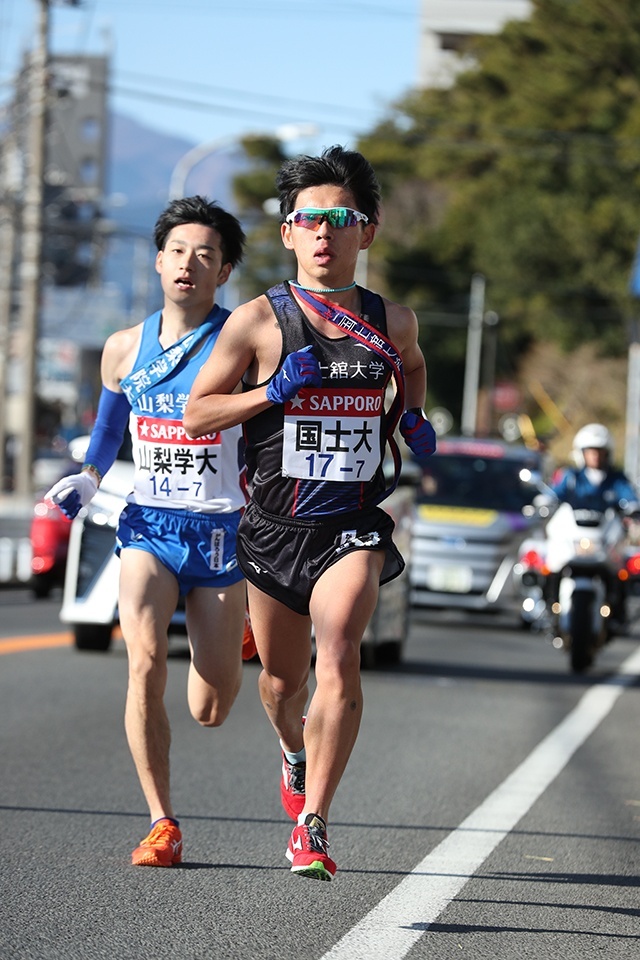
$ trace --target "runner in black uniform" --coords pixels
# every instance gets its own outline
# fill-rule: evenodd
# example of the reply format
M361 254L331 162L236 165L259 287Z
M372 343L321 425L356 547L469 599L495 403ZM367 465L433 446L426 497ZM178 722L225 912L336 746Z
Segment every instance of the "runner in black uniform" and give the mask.
M287 283L269 291L267 295L281 327L283 344L282 359L312 343L322 377L322 387L299 392L297 403L273 405L245 423L247 467L252 484L252 498L246 523L242 524L237 545L239 563L249 581L300 614L308 614L312 587L327 567L341 558L347 548L386 550L385 566L380 580L381 584L400 574L405 564L391 538L394 525L389 515L375 505L386 488L381 463L384 450L384 395L392 370L361 344L345 335L335 339L322 335L308 322ZM318 473L319 478L283 475L284 419L288 420L294 445L297 439L303 474ZM382 298L359 287L363 311L374 328L386 335L386 315ZM356 476L366 465L369 458L371 478L359 481ZM317 450L322 433L329 437L324 452ZM244 382L244 390L256 389Z
M318 157L302 157L286 162L278 175L283 244L297 255L297 278L238 308L229 318L211 355L195 381L183 420L189 435L196 437L243 422L251 499L238 530L237 559L247 579L252 623L263 670L259 683L262 702L279 737L283 755L282 804L296 822L287 851L294 873L330 881L337 867L328 854L326 825L330 804L356 740L361 715L360 642L377 603L379 584L400 574L404 563L392 540L393 521L378 505L386 495L382 461L386 442L398 421L402 435L413 451L426 456L436 448L433 430L421 410L426 390L426 370L414 312L358 286L353 282L358 254L373 242L379 211L379 188L371 165L358 153L334 146ZM314 626L316 646L316 688L304 720L311 655L311 621ZM387 402L393 377L396 399Z

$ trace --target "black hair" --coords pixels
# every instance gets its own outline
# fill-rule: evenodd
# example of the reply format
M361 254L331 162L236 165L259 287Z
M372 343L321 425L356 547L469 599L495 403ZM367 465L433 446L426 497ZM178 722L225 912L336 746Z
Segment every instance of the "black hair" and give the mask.
M157 219L154 229L153 238L158 250L163 250L172 229L180 225L193 223L211 227L217 231L221 240L223 263L230 263L233 268L242 261L243 249L246 238L239 221L216 202L200 195L172 200Z
M381 196L380 186L373 168L363 155L355 151L348 150L338 144L324 150L319 157L305 156L294 157L284 162L276 176L276 186L279 192L280 212L283 221L295 208L298 195L303 190L314 186L333 185L347 189L353 194L358 210L366 215L371 223L378 224Z

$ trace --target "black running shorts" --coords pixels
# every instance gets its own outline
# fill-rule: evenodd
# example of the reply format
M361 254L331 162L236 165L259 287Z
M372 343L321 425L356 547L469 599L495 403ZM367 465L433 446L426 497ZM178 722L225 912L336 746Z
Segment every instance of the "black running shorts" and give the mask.
M310 598L314 585L323 573L350 550L385 550L386 557L380 580L381 585L398 576L404 568L404 561L392 539L394 521L382 508L374 507L364 511L311 521L279 517L266 513L250 500L239 524L236 549L238 564L247 580L267 594L301 615L308 615Z

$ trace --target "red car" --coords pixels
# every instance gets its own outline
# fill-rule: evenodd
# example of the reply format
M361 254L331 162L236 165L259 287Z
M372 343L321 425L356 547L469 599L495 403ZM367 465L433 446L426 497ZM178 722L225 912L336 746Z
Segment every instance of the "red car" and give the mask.
M64 579L71 522L56 506L52 506L41 500L36 503L30 529L30 538L32 550L31 568L32 572L31 586L36 598L46 598L54 586L62 586Z

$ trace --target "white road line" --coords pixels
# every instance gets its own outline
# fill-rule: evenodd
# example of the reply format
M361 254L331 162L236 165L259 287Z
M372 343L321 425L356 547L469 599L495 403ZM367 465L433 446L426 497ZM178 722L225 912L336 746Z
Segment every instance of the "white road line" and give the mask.
M416 866L414 870L331 949L321 960L402 960L498 845L528 811L569 761L575 752L606 717L625 688L635 682L640 671L640 647L621 666L616 675L590 688L571 712L469 817Z

